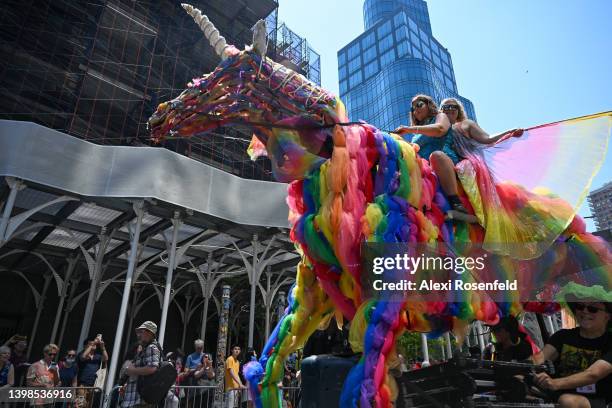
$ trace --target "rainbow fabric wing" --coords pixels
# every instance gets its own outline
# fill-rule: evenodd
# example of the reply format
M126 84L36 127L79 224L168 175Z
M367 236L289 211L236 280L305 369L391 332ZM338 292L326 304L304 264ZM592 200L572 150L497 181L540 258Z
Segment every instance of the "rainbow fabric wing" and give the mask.
M505 139L492 146L480 145L461 135L455 134L454 141L459 154L468 159L457 165L457 173L475 211L486 231L483 246L490 251L511 256L518 259L532 259L538 257L554 243L571 223L584 200L593 179L605 160L612 124L612 111L527 129L521 137Z

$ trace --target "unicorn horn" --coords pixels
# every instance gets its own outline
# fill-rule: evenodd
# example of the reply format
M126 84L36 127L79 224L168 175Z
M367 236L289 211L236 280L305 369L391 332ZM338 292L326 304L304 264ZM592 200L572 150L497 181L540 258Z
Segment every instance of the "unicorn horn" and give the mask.
M189 4L181 3L182 6L190 16L194 19L217 54L223 59L225 59L224 51L226 47L228 47L226 40L219 32L211 21L198 9Z

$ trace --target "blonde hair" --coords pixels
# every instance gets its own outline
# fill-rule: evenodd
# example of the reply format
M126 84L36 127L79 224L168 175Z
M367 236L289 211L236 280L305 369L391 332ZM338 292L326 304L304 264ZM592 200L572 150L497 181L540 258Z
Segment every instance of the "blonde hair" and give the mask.
M454 98L446 98L441 101L440 106L441 104L440 111L441 112L442 112L442 108L441 107L449 102L454 103L458 106L458 111L457 122L460 122L468 118L463 105L460 101Z
M59 347L55 344L48 344L43 348L43 352L45 353L47 353L52 350L59 352Z
M429 109L428 116L422 121L418 121L414 116L414 112L410 111L410 115L411 125L420 125L424 124L427 119L434 117L438 114L438 108L433 98L427 95L423 94L419 94L414 96L411 101L411 105L416 101L420 101L424 102L428 105Z

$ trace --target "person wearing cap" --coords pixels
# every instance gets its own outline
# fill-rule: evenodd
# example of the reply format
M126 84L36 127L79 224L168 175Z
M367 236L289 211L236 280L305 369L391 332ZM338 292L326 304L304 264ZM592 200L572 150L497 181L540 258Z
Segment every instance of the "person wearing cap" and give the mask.
M125 389L125 393L121 407L148 407L153 405L144 402L141 398L137 389L138 377L143 376L153 375L159 367L161 362L161 351L156 341L157 325L151 321L146 321L136 328L137 341L142 345L142 350L136 357L133 363L128 363L125 369L125 373L129 378Z
M554 392L558 399L559 408L605 408L612 400L612 336L610 332L612 307L612 293L605 290L600 286L586 287L570 282L561 292L558 298L563 306L570 309L579 324L577 328L560 330L551 336L541 352L533 358L537 364L549 359L555 363L555 378L551 378L547 373L536 374L535 384L540 388Z
M494 343L495 349L493 355L493 359L497 361L523 361L529 359L532 355L532 348L526 338L526 334L521 332L519 328L519 322L515 317L510 315L501 318L497 324L491 327L491 332L494 334L496 342Z

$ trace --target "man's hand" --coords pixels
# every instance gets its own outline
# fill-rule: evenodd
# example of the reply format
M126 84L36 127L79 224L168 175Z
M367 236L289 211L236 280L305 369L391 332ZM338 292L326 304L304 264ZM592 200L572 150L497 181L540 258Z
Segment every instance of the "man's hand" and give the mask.
M131 361L127 363L125 371L126 375L131 376L133 376L132 371L133 368L135 367L133 361L132 363Z
M535 375L534 380L535 383L537 387L546 390L556 391L557 389L557 383L555 379L551 378L548 374L543 372L544 373L539 373Z

